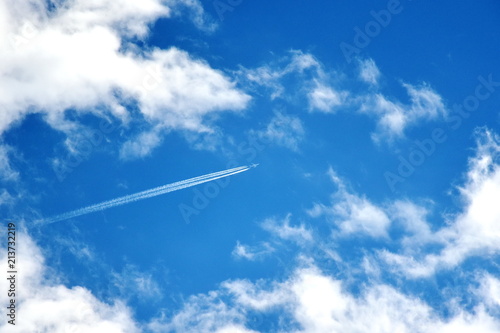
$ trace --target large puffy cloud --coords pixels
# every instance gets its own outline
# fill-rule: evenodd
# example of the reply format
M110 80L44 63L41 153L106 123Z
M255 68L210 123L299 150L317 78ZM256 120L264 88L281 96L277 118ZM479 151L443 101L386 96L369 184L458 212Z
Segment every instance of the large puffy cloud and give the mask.
M5 317L0 324L0 332L59 332L64 333L105 332L140 332L139 326L134 320L130 310L121 300L115 300L111 303L105 303L96 298L88 289L77 286L69 288L58 282L59 278L46 264L40 249L26 233L18 230L16 237L17 250L16 257L17 268L16 293L15 300L17 316L14 326L8 323ZM1 304L7 304L11 301L7 296L7 292L1 292L0 299ZM5 291L9 289L8 280L1 279L0 287ZM2 248L1 261L7 264L7 253L6 248Z
M136 103L144 120L148 122L156 135L168 129L185 129L197 132L209 131L210 127L204 123L204 117L213 112L244 109L250 97L239 91L228 77L202 60L193 58L187 53L174 47L165 50L155 49L138 49L131 41L138 38L144 38L149 32L149 26L159 18L172 16L179 6L189 7L198 19L203 12L198 1L169 1L149 0L139 3L127 0L98 2L94 1L69 1L56 3L54 8L48 8L47 2L32 0L15 1L1 0L0 5L0 15L3 19L0 28L0 133L4 133L15 121L21 121L27 113L42 112L53 127L68 133L79 127L69 126L63 114L68 109L94 113L98 115L111 114L126 123L132 117L126 106ZM123 155L132 156L149 152L160 140L139 140L135 148L126 147Z
M439 316L433 308L417 297L404 294L390 286L382 284L373 284L362 287L359 295L354 295L347 290L345 283L326 274L314 266L298 267L284 282L260 280L254 283L247 280L236 280L224 282L219 289L208 294L194 296L189 299L182 310L170 318L163 317L156 319L150 327L158 331L169 331L194 332L198 329L208 332L219 332L228 330L228 326L237 326L236 332L266 331L262 323L278 332L326 333L337 332L349 333L368 332L382 333L391 332L479 332L492 333L500 330L500 321L491 314L493 310L486 300L478 302L471 312L450 303L449 309L452 314L446 319ZM250 319L257 313L267 319L256 323ZM498 284L498 280L490 277L491 282ZM480 294L482 289L474 292Z
M412 254L408 247L406 253L401 254L382 252L382 256L387 262L408 274L414 276L428 276L434 273L436 269L455 267L469 257L477 255L497 255L500 251L500 227L498 223L500 219L500 208L497 200L500 196L500 168L498 161L500 154L500 137L489 129L478 130L476 155L470 159L466 183L460 188L464 209L448 219L447 226L442 228L431 234L420 222L420 234L409 238L427 238L426 243L432 242L442 247L439 251L430 253Z

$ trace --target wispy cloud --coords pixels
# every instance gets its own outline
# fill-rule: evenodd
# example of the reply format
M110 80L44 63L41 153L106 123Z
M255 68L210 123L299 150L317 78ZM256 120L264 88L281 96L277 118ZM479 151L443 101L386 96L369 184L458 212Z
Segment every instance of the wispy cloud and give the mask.
M378 119L378 129L371 137L377 142L384 140L392 141L395 139L403 137L405 129L422 121L435 120L445 116L447 112L442 99L433 89L426 84L415 86L403 82L403 86L406 90L410 99L410 104L404 104L398 101L392 100L380 93L371 94L364 97L360 107L360 112L375 115Z
M115 272L112 274L113 280L113 285L119 292L120 298L130 300L133 296L144 302L159 301L162 297L162 291L159 285L150 272L146 272L131 264L126 264L121 272Z
M125 160L129 159L140 158L144 157L149 155L153 149L160 145L162 141L161 132L158 127L150 131L141 133L134 138L129 140L124 143L120 150L120 157Z
M269 218L264 220L261 225L263 229L280 238L280 239L292 241L301 244L313 241L313 235L312 231L307 228L304 224L296 225L298 226L291 225L291 214L287 214L283 219L273 218Z
M9 153L12 149L12 148L6 145L2 144L0 144L0 179L6 181L14 181L18 180L19 176L19 172L13 169L11 165L9 157Z
M363 60L359 60L359 76L361 80L371 85L376 86L378 85L381 73L373 59L367 59Z
M6 189L2 189L0 193L0 206L7 205L5 206L9 206L12 205L15 201L15 197L10 194Z
M338 189L336 193L332 196L332 201L331 205L327 205L316 203L308 212L310 216L315 217L326 215L338 226L340 235L345 236L356 234L364 234L373 237L387 237L391 221L383 209L375 205L366 198L350 192L344 182L331 167L327 173L334 184L335 183Z
M298 151L300 142L304 139L305 131L303 124L299 117L279 112L275 112L273 117L264 129L250 132L252 135L256 135L263 141L273 143L279 146L285 147L293 151Z
M221 300L221 294L215 291L210 293L191 296L184 303L183 308L172 316L166 314L162 314L150 322L146 327L153 332L199 332L222 333L236 332L241 333L254 333L256 332L245 328L245 316L238 308L230 306Z
M444 119L448 112L441 96L427 83L412 84L404 82L400 83L407 93L409 101L405 102L383 91L385 87L379 86L379 81L382 74L374 60L370 58L358 61L358 66L351 69L355 74L355 79L349 79L349 70L335 71L328 69L312 54L299 51L292 51L290 55L280 58L275 62L253 69L241 68L237 74L238 80L250 90L261 92L257 88L264 88L265 92L269 94L271 99L281 99L293 104L306 103L308 110L312 112L333 113L344 111L355 111L359 114L364 114L372 116L376 122L377 128L371 136L376 143L393 142L404 137L407 129L420 123ZM370 85L370 89L360 91L356 89L359 80Z
M316 110L327 113L333 112L342 107L344 107L347 102L348 95L349 95L347 91L338 91L333 88L320 80L314 80L314 85L308 93L309 106L309 110L313 111Z
M277 61L252 69L242 67L237 73L240 82L245 84L252 88L264 87L270 94L270 99L282 98L287 99L286 90L283 82L286 77L296 75L300 76L310 71L313 77L322 76L322 67L316 58L311 54L303 52L299 50L291 50L288 55L278 59Z
M249 90L254 90L258 92L260 88L264 88L265 93L270 95L271 100L281 99L293 103L304 100L307 104L310 111L330 112L334 112L342 107L347 102L347 98L349 94L347 90L338 89L333 87L332 82L338 80L338 78L336 74L329 73L325 70L324 66L314 55L297 50L293 50L287 55L278 59L278 60L254 69L241 68L237 73L240 82L248 86Z
M269 243L265 242L261 244L253 246L242 244L238 241L236 245L232 252L232 256L237 259L245 259L251 261L259 260L267 256L275 251L275 250Z

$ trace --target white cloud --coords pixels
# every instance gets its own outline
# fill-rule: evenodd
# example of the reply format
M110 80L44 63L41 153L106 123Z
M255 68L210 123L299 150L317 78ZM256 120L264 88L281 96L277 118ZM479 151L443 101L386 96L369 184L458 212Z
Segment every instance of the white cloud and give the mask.
M229 332L254 333L254 331L248 330L243 325L245 318L244 314L237 308L229 306L221 300L221 296L219 292L214 291L204 295L202 294L189 297L184 304L182 309L169 318L164 314L153 320L148 325L148 329L154 332L201 332L214 333Z
M338 189L332 198L332 202L330 206L316 203L307 213L312 217L317 217L325 214L332 217L335 223L340 228L340 235L345 236L356 234L365 234L374 237L388 237L387 231L391 224L391 221L383 209L375 205L365 198L349 192L344 183L338 176L332 168L329 168L328 174L333 182L337 185Z
M171 318L159 318L156 322L159 328L174 328L178 331L191 331L216 332L224 324L220 322L224 319L229 323L237 323L239 330L244 330L244 325L249 323L249 313L279 314L265 323L272 325L277 331L301 333L323 333L340 332L347 333L370 332L378 333L395 332L407 333L432 332L479 332L492 333L500 330L500 321L488 312L481 301L470 312L450 304L449 308L452 313L449 318L441 318L428 304L414 296L405 295L392 287L382 284L372 284L361 287L360 293L355 296L346 289L344 283L322 272L314 266L296 268L294 273L282 282L277 281L261 280L254 283L247 280L225 281L219 290L190 298L183 309Z
M198 132L207 132L211 126L205 122L205 116L211 113L245 108L250 97L236 89L234 83L223 73L210 67L206 62L192 57L187 53L174 47L164 50L157 49L139 50L129 42L132 37L144 38L149 32L149 26L161 17L170 17L182 7L197 13L192 18L200 18L203 12L198 0L174 1L147 0L140 3L128 0L92 2L79 0L65 3L58 3L58 7L49 12L44 1L14 1L2 0L0 4L0 17L5 18L0 33L0 70L3 74L0 80L0 134L8 129L14 122L19 121L29 112L41 112L47 114L46 120L55 128L69 133L79 128L68 126L63 114L66 109L74 109L81 113L110 114L126 123L132 116L125 107L132 101L136 101L144 121L161 130L182 129ZM143 140L139 136L143 148L138 150L138 156L145 154L159 143L154 140ZM125 147L125 151L136 151Z
M348 87L345 73L328 71L322 63L311 54L298 51L291 51L289 55L281 58L276 61L254 69L241 68L236 74L242 84L246 85L251 90L262 86L268 91L272 100L279 98L291 103L301 103L305 97L307 105L309 111L317 111L325 113L334 113L340 110L347 110L352 107L357 108L360 113L374 116L377 123L377 129L372 135L373 140L378 143L384 141L393 141L404 137L406 129L422 122L437 120L446 116L447 110L441 96L426 83L418 84L401 83L407 93L409 101L405 103L380 91L379 86L380 71L373 59L359 60L358 78L367 83L373 88L367 92L358 92Z
M3 180L10 181L14 181L18 179L19 175L19 173L12 168L9 158L9 153L12 149L8 146L0 144L0 179Z
M441 229L433 230L427 220L429 209L406 200L400 200L378 207L364 198L348 192L346 185L333 170L329 170L329 176L338 187L331 206L317 204L309 213L317 217L327 213L346 218L339 220L349 224L348 229L378 237L388 235L388 223L397 223L400 228L391 244L401 243L401 253L379 252L380 256L367 254L361 262L361 266L371 277L360 284L354 276L352 263L343 262L341 268L349 278L343 280L321 270L309 261L299 261L292 274L279 280L267 279L254 282L247 280L231 280L223 282L216 291L190 298L182 310L169 318L163 317L156 320L158 327L189 331L200 330L208 332L215 332L225 325L236 325L238 330L255 329L250 318L257 313L264 315L267 323L279 331L305 333L342 332L346 333L371 332L379 333L392 332L437 332L441 333L462 332L480 332L491 333L500 331L500 283L497 277L485 272L476 272L473 283L462 285L471 296L466 303L457 302L459 295L449 291L441 293L444 300L437 310L423 299L419 290L416 294L406 293L395 287L380 282L380 277L388 273L382 259L403 271L407 277L428 276L437 269L458 265L468 256L500 250L498 223L500 217L495 198L500 197L500 167L496 164L500 151L500 139L491 132L486 130L479 136L477 154L471 159L467 181L461 189L465 205L464 210L451 219ZM283 240L307 240L315 246L320 244L318 237L310 232L306 225L291 226L289 214L283 221L268 218L262 226ZM353 284L359 287L355 293L350 291ZM365 209L370 213L360 214ZM428 244L433 252L429 254Z
M343 200L333 205L333 211L341 220L338 222L341 232L345 234L364 233L374 237L383 237L387 236L387 229L390 225L391 222L383 210L374 205L365 198L360 197L345 192L342 199Z
M365 82L375 86L378 85L378 81L380 76L380 72L377 66L373 60L374 59L365 59L367 60L360 61L359 64L359 69L360 73L359 74L361 80Z
M380 140L380 137L387 137L391 139L394 137L401 137L408 122L408 118L405 114L404 106L398 103L395 103L386 99L383 95L379 94L369 96L366 102L362 104L360 111L374 114L378 116L378 132L373 136L375 140Z
M135 265L127 264L120 273L114 272L112 274L114 287L119 290L121 296L125 299L129 299L132 297L136 297L143 301L151 302L152 300L157 301L161 299L162 293L160 287L153 277L152 274L138 269Z
M317 68L321 67L321 66L317 59L312 55L308 53L304 53L301 51L295 50L291 51L292 57L290 64L288 64L284 71L284 73L296 72L300 73L307 69L313 68Z
M288 214L284 219L280 221L275 218L269 218L263 221L261 225L263 229L273 234L282 239L294 241L300 244L306 242L310 242L313 240L313 236L312 231L307 228L304 224L298 226L294 226L290 225L291 214Z
M299 117L284 114L277 111L274 116L267 125L265 129L257 131L253 131L252 134L254 134L264 141L273 143L277 145L285 147L293 151L299 151L299 143L304 139L305 131L302 122Z
M417 86L406 83L401 84L406 90L411 103L405 104L387 97L380 93L374 93L359 97L358 100L362 100L360 110L364 112L376 115L378 118L378 131L373 134L373 140L378 141L385 139L392 140L403 136L406 128L422 120L433 120L446 115L447 112L441 96L437 93L426 83ZM359 78L363 81L373 86L378 86L378 81L381 74L373 59L359 60Z
M404 83L403 85L406 89L410 98L411 103L410 114L411 120L421 119L435 119L440 116L445 116L447 112L443 103L441 96L436 93L433 89L426 84L423 84L419 86L415 86L410 84Z
M198 0L168 0L164 2L172 9L172 11L174 16L178 16L187 15L197 28L206 32L210 33L214 31L218 28L218 25L213 18L206 14L200 1Z
M265 66L254 69L247 69L243 68L238 71L238 75L241 76L240 81L247 81L250 86L261 86L271 90L271 99L281 97L284 92L284 88L279 81L284 74L281 72L275 70L268 66Z
M44 258L38 247L27 234L18 229L16 235L18 247L16 255L18 264L18 271L16 285L16 305L17 313L15 331L26 332L139 332L139 326L134 321L130 310L120 300L114 300L112 304L105 303L96 298L90 291L85 288L77 286L70 288L58 283L58 277L54 275L49 275L49 270L44 262ZM0 332L12 332L13 326L3 319L0 325ZM0 295L1 304L7 304L9 300L6 292ZM2 262L7 263L7 250L2 247L1 258ZM0 283L1 290L8 290L7 281L4 277Z
M391 219L401 224L406 233L402 241L403 245L409 250L416 249L423 245L436 240L432 232L429 224L426 218L429 212L424 207L416 205L415 203L408 201L400 201L393 202L387 210L387 214L392 217Z
M251 81L261 85L265 86L289 74L296 73L302 73L306 70L311 69L317 69L321 66L317 59L311 54L303 52L299 50L291 50L288 55L278 59L277 63L262 66L255 69L240 68L239 74Z
M360 298L356 298L344 291L341 282L324 275L314 269L307 269L298 271L291 289L297 298L294 309L294 316L303 328L297 332L397 332L426 332L433 326L430 308L421 302L401 294L390 287L381 285L367 288Z
M466 182L460 189L463 207L454 215L447 214L442 222L443 228L432 228L428 220L429 208L417 204L408 200L398 200L378 206L365 197L353 193L331 168L328 173L331 179L339 188L333 196L331 204L315 203L306 213L313 218L325 216L334 221L339 231L334 230L334 237L344 237L355 234L365 234L372 237L389 239L393 235L391 242L396 242L400 247L398 251L375 250L379 258L393 270L410 277L429 277L438 270L454 268L470 257L485 255L495 257L500 254L500 209L497 198L500 198L500 136L487 129L482 129L477 132L477 147L475 156L470 159ZM432 207L432 202L428 201L428 207Z
M0 206L4 206L2 205L8 206L12 205L15 202L16 198L11 195L6 189L2 189L0 193Z
M254 69L241 68L236 74L242 84L246 85L251 90L262 86L268 91L272 100L279 98L292 103L301 103L305 97L309 112L316 111L326 113L334 113L340 110L347 110L352 107L357 108L360 113L374 116L377 123L377 129L372 135L372 139L378 143L385 141L391 142L404 137L406 129L422 122L437 120L446 116L447 110L441 96L426 83L417 85L406 83L401 83L407 93L409 101L405 103L393 97L388 96L380 91L379 86L380 71L372 58L359 61L359 79L369 84L373 88L368 92L357 92L348 87L345 73L328 71L322 63L311 54L298 51L291 51L289 56L283 57L274 62Z
M260 259L274 252L274 248L270 244L266 242L259 245L253 246L242 244L238 241L236 245L232 252L232 256L237 259L244 259L252 261Z
M440 251L423 254L413 253L411 245L407 247L406 253L400 254L385 252L381 253L382 258L395 267L412 276L428 276L432 274L438 269L455 267L471 256L485 254L494 255L500 253L500 209L497 198L500 198L500 167L497 163L500 153L500 138L494 133L484 128L478 134L476 155L469 162L469 170L467 174L467 180L464 186L460 188L461 194L464 204L463 210L446 221L446 226L429 235L429 229L424 226L422 220L422 214L417 220L414 236L410 236L405 240L411 242L412 238L416 238L420 242L427 240L424 244L431 242L441 246Z
M309 109L321 111L326 113L333 112L338 108L345 105L348 94L346 91L336 91L331 87L322 82L315 80L315 85L308 94L309 104Z
M245 328L241 326L230 325L219 329L218 329L216 333L257 333L256 331L245 329Z
M290 300L290 293L284 288L280 288L278 282L273 285L274 289L266 286L266 281L261 280L254 284L247 280L235 280L233 281L227 281L221 284L223 291L231 294L231 296L235 298L238 305L255 310L264 311L269 310L275 307L282 305Z
M328 113L335 111L346 103L349 93L344 90L337 90L330 85L330 75L326 73L323 66L313 55L299 51L291 51L291 56L282 58L279 65L273 64L261 67L254 70L241 70L240 73L245 79L252 83L269 88L272 92L271 99L279 98L290 99L296 98L298 90L300 96L303 94L307 98L310 112L315 110ZM293 97L285 96L286 90L282 83L286 77L293 74L297 75L300 79L298 86L293 92ZM286 66L282 66L283 61L287 63Z
M148 132L144 132L138 135L136 138L126 141L123 145L120 150L120 157L123 159L128 159L140 157L144 157L150 154L153 149L160 145L162 140L160 134L158 130L153 130Z
M437 119L442 116L445 116L447 112L441 97L427 85L415 86L404 83L403 86L405 87L410 98L410 104L406 105L398 101L392 101L385 96L379 93L367 95L363 98L360 109L361 112L375 115L378 119L378 127L377 132L372 135L373 139L377 142L384 140L393 140L404 136L404 132L406 128L419 122L424 120L428 121Z
M480 279L480 286L476 292L478 298L484 301L484 302L488 307L493 309L500 310L500 280L489 274L484 274Z

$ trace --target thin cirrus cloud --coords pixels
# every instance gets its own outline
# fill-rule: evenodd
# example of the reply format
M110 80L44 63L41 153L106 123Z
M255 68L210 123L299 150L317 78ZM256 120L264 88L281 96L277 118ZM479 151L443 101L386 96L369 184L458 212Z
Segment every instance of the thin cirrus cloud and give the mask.
M212 68L203 60L194 58L186 52L174 47L165 50L155 49L138 51L131 42L134 38L144 39L149 33L149 26L161 17L174 17L178 8L182 6L193 12L192 18L200 25L204 14L198 1L175 1L167 3L155 0L149 0L140 4L126 0L110 3L96 4L79 1L61 4L50 10L43 1L23 1L13 2L5 0L0 5L0 16L7 18L0 30L0 70L3 74L0 80L0 107L2 114L0 121L0 133L8 130L13 123L21 120L29 113L39 112L45 115L45 120L54 128L69 133L78 131L79 127L69 126L65 116L65 110L74 109L82 113L92 113L98 116L110 115L120 120L126 125L132 116L125 107L134 100L140 109L142 118L156 130L155 135L173 129L183 129L196 132L210 131L210 126L204 122L204 116L214 112L243 110L250 99L248 95L236 89L235 84L222 72ZM127 144L122 153L123 157L143 156L160 143L160 139L148 140L140 137L135 145Z
M247 85L250 90L254 90L258 87L263 87L268 94L271 100L281 99L288 100L293 100L297 94L305 97L309 111L313 111L317 110L323 112L332 113L341 108L347 102L348 92L344 90L337 90L329 83L331 74L326 73L324 67L321 63L314 55L297 50L291 50L288 55L280 58L276 61L254 69L241 68L238 72L239 81ZM291 82L298 79L297 87L291 87Z
M305 135L305 131L303 123L299 117L291 115L288 115L282 112L275 112L274 116L271 119L264 129L251 131L250 134L258 137L263 141L287 148L293 151L299 151L300 144L303 140Z
M418 84L400 83L407 92L408 100L407 104L393 97L389 97L382 91L379 82L382 74L373 59L358 60L358 68L353 68L357 73L356 80L369 84L371 88L367 91L354 91L348 73L334 72L327 71L322 63L311 54L296 50L274 62L252 69L241 68L237 73L238 81L244 85L250 91L260 92L259 88L263 89L263 94L268 94L271 100L284 100L294 104L305 103L309 112L319 112L331 114L342 111L355 110L359 114L364 114L373 117L377 125L376 129L372 134L373 141L377 143L394 141L403 138L407 129L420 123L444 119L448 112L442 97L431 87L426 82Z
M259 260L273 253L275 250L269 243L265 242L261 244L253 246L242 244L238 241L235 247L232 252L232 256L236 259L243 259L251 261Z
M366 59L364 60L359 60L359 76L361 80L371 85L376 86L378 85L381 73L373 59Z
M11 150L10 146L4 145L0 145L0 179L4 181L16 181L19 177L19 172L13 169L13 168L10 163L9 158L9 153Z
M283 219L273 218L269 218L264 220L261 224L262 228L280 239L291 241L301 244L313 241L313 235L312 231L303 224L296 226L291 225L291 214L287 214Z

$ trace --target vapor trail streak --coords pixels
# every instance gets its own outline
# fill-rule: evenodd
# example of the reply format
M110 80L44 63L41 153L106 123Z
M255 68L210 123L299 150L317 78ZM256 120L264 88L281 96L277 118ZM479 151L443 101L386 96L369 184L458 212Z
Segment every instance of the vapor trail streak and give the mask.
M226 177L249 170L252 166L243 166L234 168L212 173L165 185L133 194L121 197L68 212L43 220L39 220L34 223L38 224L48 224L103 210L114 207L130 203L136 201L156 196L201 184L207 182Z

